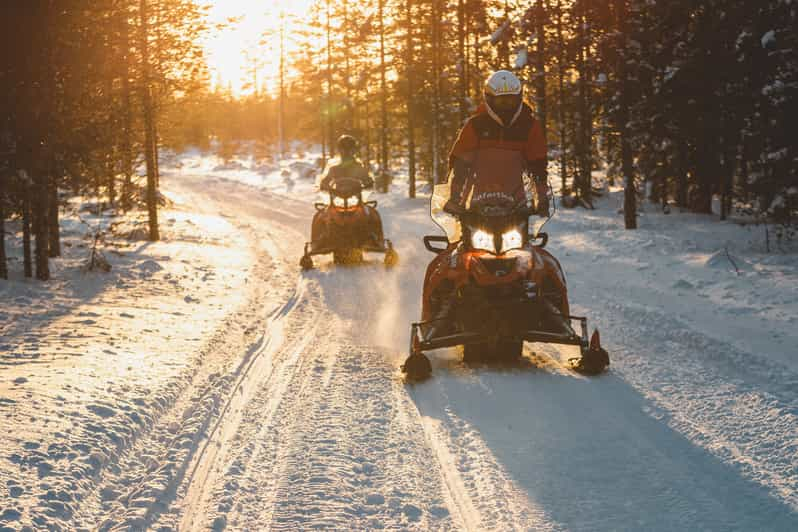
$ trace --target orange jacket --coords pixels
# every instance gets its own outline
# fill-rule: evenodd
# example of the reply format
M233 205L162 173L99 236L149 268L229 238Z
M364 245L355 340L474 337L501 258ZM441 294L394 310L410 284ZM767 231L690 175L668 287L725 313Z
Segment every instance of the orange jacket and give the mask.
M517 189L518 178L525 170L536 178L538 197L545 197L546 192L547 162L547 148L541 125L535 118L531 108L525 102L512 123L507 127L502 126L489 112L484 102L462 128L451 150L449 160L450 169L454 170L452 180L452 193L455 198L462 198L466 186L473 186L480 191L502 191L510 193Z
M547 159L547 150L546 143L540 123L534 116L532 110L528 104L524 103L521 111L512 124L506 128L499 124L488 112L487 106L483 103L477 109L476 114L469 119L461 130L450 152L450 166L458 158L472 165L477 157L480 149L487 148L496 148L520 152L532 173L537 174L536 170L542 169L545 173L545 163Z

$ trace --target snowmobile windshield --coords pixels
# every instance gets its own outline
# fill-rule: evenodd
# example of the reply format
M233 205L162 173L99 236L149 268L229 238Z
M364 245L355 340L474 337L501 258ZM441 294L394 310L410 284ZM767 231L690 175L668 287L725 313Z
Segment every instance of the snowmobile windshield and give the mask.
M500 200L514 205L519 209L525 208L531 212L539 203L535 182L525 169L525 165L521 155L518 151L495 148L481 148L477 152L472 165L472 172L463 183L454 183L452 171L444 182L435 185L431 201L431 215L436 224L444 230L450 242L456 242L462 238L461 221L455 216L443 210L451 198L456 198L459 206L467 211L487 201ZM535 238L551 216L542 217L534 216L529 219L528 230L531 237Z

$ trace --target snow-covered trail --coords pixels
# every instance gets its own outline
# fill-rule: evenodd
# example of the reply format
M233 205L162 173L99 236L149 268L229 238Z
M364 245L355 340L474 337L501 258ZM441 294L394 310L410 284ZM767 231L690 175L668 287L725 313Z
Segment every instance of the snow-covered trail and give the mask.
M464 368L455 349L433 353L434 379L407 387L398 369L407 354L409 324L419 316L422 276L430 257L419 237L434 230L425 199L408 200L398 193L377 196L387 232L400 256L400 266L387 271L378 255L358 267L334 267L329 258L316 258L317 270L301 273L298 264L316 200L310 181L298 178L310 165L299 160L268 179L197 166L165 175L164 189L183 206L164 221L175 236L148 255L119 256L117 276L127 280L127 262L161 277L136 276L134 291L105 290L88 309L65 305L57 322L40 321L30 338L57 338L66 324L111 328L127 357L116 360L91 351L104 348L103 335L86 336L84 358L32 366L15 359L0 386L0 402L18 435L7 433L0 440L4 461L0 471L0 527L123 530L281 529L542 530L798 530L798 368L795 361L798 271L790 255L758 255L741 227L683 215L645 214L638 232L624 232L610 197L595 212L562 211L550 226L550 247L566 268L573 308L600 328L613 363L610 373L590 380L571 373L561 363L573 354L566 348L527 344L525 368ZM6 325L5 347L16 345L20 321ZM178 275L190 292L164 290ZM119 319L131 320L135 312L147 319L120 330ZM721 251L728 247L741 271L736 274ZM141 371L133 372L128 360L142 358ZM92 392L83 405L77 385ZM46 344L56 352L63 340Z
M428 257L418 237L431 229L424 201L386 197L381 211L402 260L399 268L386 272L379 261L355 268L336 268L321 258L317 270L301 275L297 269L280 277L295 285L286 308L264 327L263 346L252 368L222 403L222 412L170 503L153 524L191 529L214 528L249 529L367 529L386 528L491 530L675 530L789 530L797 524L795 392L790 367L775 377L764 360L748 375L740 370L741 359L751 354L742 346L712 343L698 323L677 319L672 307L655 303L642 269L628 275L584 271L597 261L595 249L577 245L581 233L592 231L596 222L567 214L550 231L563 241L553 245L570 275L576 308L595 318L614 357L612 373L596 379L579 378L561 366L569 350L527 345L531 361L526 369L466 369L457 362L457 353L437 353L434 380L406 388L397 369L406 354L409 321L417 318L421 280ZM204 178L181 182L199 200L205 190L213 190L212 199L267 236L281 267L294 268L312 216L311 197L273 193L228 181ZM603 254L603 268L619 267L614 258Z
M396 370L395 354L359 336L369 318L365 313L384 305L369 292L387 274L381 264L337 272L321 264L321 269L302 277L295 263L303 245L303 233L312 209L307 203L280 198L235 183L213 182L215 202L221 210L235 208L236 215L268 237L276 265L290 264L297 286L287 304L269 321L260 344L220 408L221 415L208 432L210 438L199 444L181 484L174 492L174 509L180 512L164 511L150 524L200 530L208 526L257 529L267 526L292 529L298 526L367 529L395 524L425 528L457 528L442 494L440 473L432 466L434 454L426 447L421 424ZM188 180L177 191L198 206L208 182Z

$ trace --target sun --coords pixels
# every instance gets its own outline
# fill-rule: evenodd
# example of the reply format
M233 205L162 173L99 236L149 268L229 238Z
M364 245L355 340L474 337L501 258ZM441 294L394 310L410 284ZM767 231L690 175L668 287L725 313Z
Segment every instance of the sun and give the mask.
M286 50L290 53L296 46L290 37L294 18L301 18L309 9L314 0L212 0L207 2L211 30L205 39L205 50L212 81L215 87L230 88L234 96L239 97L251 94L256 90L273 92L279 71L279 35L280 21L284 20L286 31ZM264 39L264 35L270 32L275 36ZM223 29L216 27L224 23Z

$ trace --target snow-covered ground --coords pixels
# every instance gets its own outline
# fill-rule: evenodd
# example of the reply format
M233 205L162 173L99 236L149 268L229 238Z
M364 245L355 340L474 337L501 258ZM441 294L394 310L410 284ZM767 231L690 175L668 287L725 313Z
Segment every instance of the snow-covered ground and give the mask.
M597 211L562 210L548 226L550 248L566 269L573 309L591 317L613 359L609 374L588 380L564 368L569 349L528 344L529 368L464 368L454 350L435 353L433 380L406 387L397 368L406 355L410 321L418 319L422 276L430 257L419 236L438 231L428 218L426 199L404 199L400 183L387 195L377 195L387 232L402 259L396 270L385 270L378 255L364 266L345 268L319 257L316 270L302 274L297 265L314 208L313 153L271 167L245 159L227 163L194 152L172 160L162 184L175 205L163 213L165 241L155 244L112 238L111 273L81 271L88 250L77 247L81 232L77 224L65 258L55 261L55 280L46 285L16 277L0 286L0 352L0 500L0 528L213 529L622 530L795 530L798 523L798 254L764 252L763 228L718 222L707 216L642 212L639 231L624 231L616 193L599 201Z

